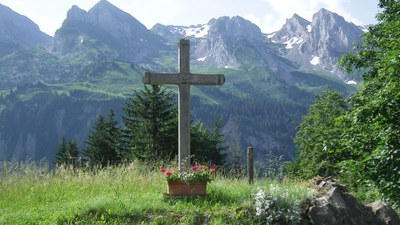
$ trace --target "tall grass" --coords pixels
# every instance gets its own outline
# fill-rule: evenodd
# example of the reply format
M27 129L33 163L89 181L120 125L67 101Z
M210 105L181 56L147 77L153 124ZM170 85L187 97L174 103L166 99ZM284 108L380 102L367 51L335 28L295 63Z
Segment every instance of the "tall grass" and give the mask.
M254 224L264 222L255 216L254 201L254 195L257 191L259 186L268 187L272 185L290 192L290 196L297 195L300 200L307 191L307 184L299 182L284 182L260 181L250 187L244 179L230 179L219 176L207 186L207 197L193 197L177 198L165 196L166 188L166 183L164 175L159 173L157 165L147 165L137 162L115 167L91 169L75 169L71 167L59 167L53 170L48 170L46 164L39 165L31 163L18 163L14 162L0 164L0 224L141 224Z

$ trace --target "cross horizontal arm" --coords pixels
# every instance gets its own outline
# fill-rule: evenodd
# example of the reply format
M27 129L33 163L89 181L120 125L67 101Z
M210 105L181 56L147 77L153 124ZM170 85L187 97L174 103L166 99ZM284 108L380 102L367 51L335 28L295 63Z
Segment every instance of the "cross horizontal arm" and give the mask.
M225 82L225 78L223 74L190 74L189 79L189 84L196 85L223 85Z
M192 74L186 75L167 73L154 73L146 72L143 77L142 79L144 84L183 84L185 83L193 85L223 85L225 81L225 79L224 75L220 74Z
M142 80L144 84L180 84L182 79L180 75L175 73L174 74L170 73L155 73L145 72L144 76L143 76Z

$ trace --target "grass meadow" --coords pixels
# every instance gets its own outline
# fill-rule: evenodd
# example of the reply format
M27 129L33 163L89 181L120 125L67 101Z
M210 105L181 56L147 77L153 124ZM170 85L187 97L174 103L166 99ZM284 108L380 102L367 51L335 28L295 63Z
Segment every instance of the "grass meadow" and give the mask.
M252 185L248 185L246 179L236 179L218 175L215 180L207 185L207 197L171 197L164 195L166 191L166 181L164 175L158 172L160 167L146 165L142 163L131 163L116 167L109 167L101 169L74 169L70 167L60 167L49 171L46 164L40 165L32 163L5 162L0 165L0 224L265 224L265 220L256 215L254 196L260 188L269 191L268 187L274 187L274 195L279 196L294 204L299 201L304 201L308 195L307 182L285 181L281 182L264 180L256 182Z

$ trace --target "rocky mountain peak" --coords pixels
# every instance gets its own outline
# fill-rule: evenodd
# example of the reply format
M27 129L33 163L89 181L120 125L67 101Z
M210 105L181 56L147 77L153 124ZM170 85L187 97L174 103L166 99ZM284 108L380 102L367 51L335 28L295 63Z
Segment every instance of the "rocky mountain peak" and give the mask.
M210 35L221 34L229 36L238 38L242 38L250 40L259 40L263 37L261 31L259 27L253 23L239 16L230 17L224 16L226 17L221 17L217 19L213 19L209 21L208 25L211 27L209 31Z
M143 30L147 28L143 25L136 19L134 17L115 6L106 0L101 0L88 11L91 16L99 22L109 20L114 20L120 23L131 23L136 26L140 26Z
M120 58L130 62L139 64L150 61L149 57L157 53L163 46L161 39L148 30L145 26L132 16L105 0L101 0L87 12L76 7L72 7L68 13L67 17L62 26L56 34L56 39L53 51L63 54L69 54L77 51L81 51L87 40L94 40L99 44L105 45L117 51Z
M297 23L303 26L306 26L311 23L297 14L296 13L289 19L286 20L289 21L292 23Z
M340 26L347 23L343 17L338 15L339 14L334 13L323 8L313 15L312 24L312 26L317 26L322 25L326 28L331 28L336 26Z
M38 45L47 46L51 44L52 38L44 33L40 31L39 26L31 20L25 16L19 14L14 11L10 8L1 4L0 5L0 57L9 53L13 51L21 49L26 48L34 47Z
M313 16L312 22L307 21L296 14L286 21L282 29L268 36L272 42L282 44L280 51L283 56L296 62L304 68L321 71L341 79L346 80L343 73L337 65L339 59L344 53L352 51L353 43L361 41L360 36L363 32L360 28L353 24L345 21L345 19L337 14L322 8L316 13Z
M329 11L325 9L322 9L314 15L311 25L313 27L313 31L311 36L311 40L315 46L315 47L320 48L322 43L329 43L329 47L337 52L344 52L349 51L352 47L354 42L358 42L361 40L359 36L363 31L357 26L352 23L347 22L343 17L335 13Z
M84 10L75 5L74 5L68 10L67 15L67 20L73 21L77 21L84 20L86 17L87 19L87 12Z
M306 34L311 31L311 27L310 25L311 23L298 15L299 14L294 14L291 18L286 20L286 22L280 30L274 34L272 39L274 42L287 41L293 38L304 38L308 35Z
M93 7L97 7L112 8L116 8L115 6L108 1L106 0L101 0Z

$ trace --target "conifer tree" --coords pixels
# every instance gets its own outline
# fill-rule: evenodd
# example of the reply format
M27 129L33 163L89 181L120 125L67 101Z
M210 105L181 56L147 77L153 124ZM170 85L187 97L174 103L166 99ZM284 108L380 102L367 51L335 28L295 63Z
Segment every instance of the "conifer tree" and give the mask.
M55 152L55 161L56 165L69 164L75 164L76 160L79 156L79 149L76 140L66 141L64 137L63 137L60 144L57 148Z
M151 159L161 159L172 158L176 156L178 151L177 146L178 141L177 136L177 108L173 101L172 94L164 89L161 89L159 85L152 85L151 89L145 85L143 90L134 92L134 97L130 99L123 108L125 115L122 119L125 127L123 131L124 157L128 158Z
M212 132L207 130L202 123L198 122L191 125L191 155L193 156L192 160L202 163L210 163L218 165L222 165L225 163L224 159L226 155L224 152L228 148L223 144L225 143L224 136L220 131L221 127L221 118L216 118L213 123L213 128Z
M120 146L121 132L117 125L117 123L114 118L115 115L112 109L110 111L107 119L100 115L98 117L90 133L86 142L87 146L86 150L84 153L88 160L91 165L95 165L106 166L120 161Z
M228 148L229 147L225 145L225 137L223 133L221 131L222 125L222 121L221 117L216 117L213 123L213 129L211 137L212 145L210 160L215 164L219 165L223 165L225 162L224 158L226 157L226 153L225 152Z

